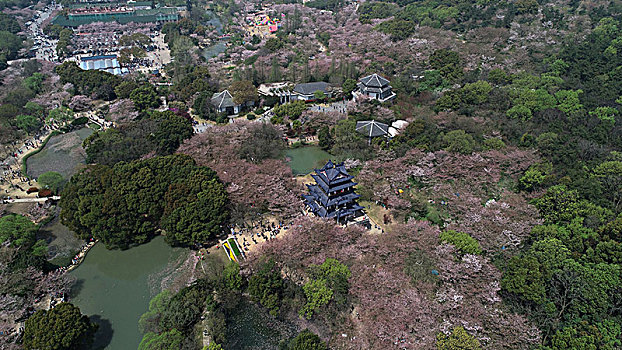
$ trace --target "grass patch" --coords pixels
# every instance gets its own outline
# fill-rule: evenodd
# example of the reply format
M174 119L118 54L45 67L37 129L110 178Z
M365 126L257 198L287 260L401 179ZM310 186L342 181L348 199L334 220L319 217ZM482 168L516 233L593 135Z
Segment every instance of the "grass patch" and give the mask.
M55 266L62 267L66 267L70 265L71 265L73 257L75 257L79 252L79 250L75 250L77 251L71 253L68 255L60 255L50 260L49 259L49 263Z
M241 252L240 252L236 243L234 239L235 238L230 238L229 237L228 242L235 256L237 257L241 256Z
M49 134L42 143L40 147L37 149L25 155L22 159L22 163L21 168L22 176L26 177L30 179L30 176L28 176L27 171L27 161L30 157L35 155L42 151L45 147L51 137L61 134L62 133L56 130Z
M88 125L87 126L92 129L96 131L100 130L101 128L102 127L98 124L94 123L88 123Z

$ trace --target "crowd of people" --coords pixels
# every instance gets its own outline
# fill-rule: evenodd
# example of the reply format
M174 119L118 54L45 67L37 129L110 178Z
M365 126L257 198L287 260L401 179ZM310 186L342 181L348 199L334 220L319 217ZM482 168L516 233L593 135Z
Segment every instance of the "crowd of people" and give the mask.
M233 237L237 239L238 243L241 243L241 248L246 252L250 251L251 247L261 242L264 242L275 238L282 232L288 229L293 223L291 221L288 226L284 221L260 221L259 223L252 225L246 225L243 227L236 225L230 229Z
M57 270L60 274L71 270L75 268L81 264L89 250L98 242L92 238L90 240L82 245L79 252L72 259L70 264L66 266L60 266Z

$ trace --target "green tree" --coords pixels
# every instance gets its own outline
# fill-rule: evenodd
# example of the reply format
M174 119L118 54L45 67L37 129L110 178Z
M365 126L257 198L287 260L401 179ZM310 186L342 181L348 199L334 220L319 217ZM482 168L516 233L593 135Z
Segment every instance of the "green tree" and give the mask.
M61 106L50 111L47 118L46 117L46 121L52 119L58 122L69 121L73 119L74 117L74 112L70 109L66 107Z
M496 84L503 85L501 84L506 84L511 81L510 77L509 76L504 70L499 68L496 68L491 70L488 74L488 80L493 83Z
M73 176L61 195L61 218L64 224L71 228L83 238L94 237L101 240L108 248L127 248L133 244L142 244L151 239L160 228L166 230L166 239L173 245L188 245L203 243L221 229L221 225L225 225L228 214L224 186L217 179L216 173L209 168L198 167L193 159L186 155L176 155L117 163L114 167L99 165L92 166Z
M315 334L307 329L305 329L299 333L296 337L291 340L287 346L287 350L328 350L328 348L324 342Z
M0 69L3 69L7 67L7 61L17 58L18 53L22 46L22 38L15 34L8 31L0 31Z
M368 159L371 157L372 149L369 147L368 142L361 134L356 131L356 121L352 118L341 120L336 124L333 130L334 140L334 144L330 153L343 159L347 158Z
M245 104L251 102L258 102L258 97L257 90L251 81L247 80L240 81L236 81L231 84L228 91L232 94L234 103L237 104Z
M16 123L18 127L19 128L29 133L31 133L37 130L42 126L42 122L41 121L38 117L31 115L18 115L16 118Z
M222 278L226 287L231 290L235 290L239 291L242 290L242 286L243 282L242 278L240 274L240 268L238 264L234 262L230 262L224 269Z
M566 114L570 114L574 112L580 111L583 107L581 103L578 95L584 92L581 90L561 90L555 93L558 104L557 108Z
M282 118L287 116L291 119L295 119L299 118L306 109L306 104L302 101L297 100L293 102L281 105L276 106L273 111L274 111L275 115Z
M503 149L507 146L506 145L501 138L495 137L491 138L489 138L484 141L483 146L485 150L498 150Z
M546 175L539 170L534 168L529 168L525 173L519 180L519 187L523 190L528 191L532 191L537 188L541 186L546 178Z
M475 147L475 142L472 136L468 134L463 130L454 130L449 132L443 136L443 141L445 145L445 150L451 152L455 152L463 154L471 154Z
M228 197L225 186L220 182L211 169L209 172L202 168L190 174L185 183L170 187L164 198L166 202L164 210L164 215L161 221L161 226L166 232L165 240L172 245L190 246L204 243L215 237L224 230L222 224L227 222L229 217L228 204Z
M45 117L45 108L39 104L31 101L30 101L25 104L24 108L28 111L28 114L36 116L40 118L40 119L44 119Z
M602 187L604 196L606 198L610 201L613 208L619 213L622 208L622 161L607 161L598 165L594 170L594 176Z
M278 38L269 38L266 42L265 46L269 51L274 52L278 51L278 50L284 46L284 44L282 40Z
M466 233L453 230L448 230L440 233L440 238L441 242L448 243L454 245L458 251L462 254L473 254L480 255L482 251L478 241Z
M439 71L444 78L452 82L456 82L462 79L463 75L463 64L462 60L457 52L446 49L438 49L431 54L429 61L432 68Z
M156 152L160 155L166 155L174 153L179 147L183 141L190 138L194 133L194 129L191 122L183 116L180 116L169 110L164 112L156 111L151 112L149 118L156 121L157 129L154 133L150 133L149 136L157 146Z
M612 126L614 125L616 121L616 117L619 113L617 109L610 107L597 107L594 111L590 112L590 115L596 116L598 119L611 125Z
M319 146L324 150L328 150L333 146L334 142L328 126L324 126L318 130L318 136Z
M332 300L333 292L327 285L325 279L318 279L316 280L311 280L303 285L303 290L307 300L306 303L300 311L299 314L310 320L314 313L322 307L328 304Z
M532 111L527 107L523 105L516 105L506 111L506 115L510 118L515 119L520 119L523 121L527 121L531 119L532 117Z
M157 93L155 89L152 85L148 84L135 89L130 93L129 98L133 101L136 108L139 112L143 112L150 108L157 108L160 104L160 100Z
M186 334L191 331L194 326L199 320L205 308L207 295L208 291L198 284L194 284L184 288L174 295L165 308L160 320L160 329L167 330L175 329Z
M536 112L557 107L557 102L554 96L548 93L548 91L544 89L535 89L526 87L511 91L512 100L513 106L522 106L527 108L532 112ZM508 115L511 117L519 117L522 119L527 120L526 113L521 110L517 110L518 115L516 116ZM516 82L515 85L520 85L520 82Z
M436 345L438 350L477 350L482 349L480 342L474 337L468 334L462 326L458 326L452 330L451 334L447 335L441 332L437 336L437 340Z
M335 259L329 258L319 265L311 265L309 268L310 279L303 287L307 302L299 312L300 315L310 319L314 313L334 299L338 305L345 305L346 298L349 288L349 284L348 280L351 274L348 267Z
M115 87L114 91L118 98L130 98L130 96L131 92L140 87L139 86L136 82L135 82L131 80L125 80Z
M356 89L357 85L357 81L349 78L350 79L346 79L342 85L342 89L344 94L347 96L348 96Z
M535 257L527 256L524 257L514 256L509 261L502 279L501 284L502 289L514 294L528 301L538 303L542 303L545 299L545 285L541 271L541 265Z
M182 349L182 345L186 337L181 332L176 329L173 329L157 334L150 332L145 334L139 345L138 350L175 350Z
M315 100L320 101L324 101L326 98L325 92L318 90L314 92L314 96Z
M214 342L213 342L209 344L210 345L204 347L203 350L223 350L222 346L221 345Z
M313 278L325 280L328 287L332 289L334 292L344 296L348 294L349 285L348 280L351 275L351 273L348 267L337 260L336 259L328 258L322 264L309 266L309 273Z
M276 268L276 263L271 259L260 264L258 271L251 276L248 283L247 291L250 295L252 300L259 303L267 309L271 315L276 316L280 308L282 299L282 295L284 291L284 283L281 277L280 270Z
M37 93L41 91L42 85L44 79L44 75L41 73L33 73L31 76L23 80L22 85L35 93Z
M46 188L50 189L55 193L59 193L63 187L66 181L60 173L52 171L50 171L42 174L37 178L37 182Z
M87 316L81 314L80 309L69 303L61 303L49 310L40 310L36 312L26 321L24 330L23 343L25 349L65 349L69 350L85 348L92 344L94 335L99 325L91 323Z
M0 242L5 243L10 242L12 246L24 246L29 247L35 244L37 228L32 221L22 215L13 214L0 217Z
M584 321L576 325L567 326L562 329L557 331L550 341L550 348L546 348L546 350L594 349L614 349L619 348L622 344L620 340L620 336L622 332L620 323L610 320L606 320L595 325L591 325Z
M171 291L164 290L151 299L149 303L149 310L141 316L138 323L140 331L144 334L150 332L154 333L158 333L159 329L159 325L161 314L163 314L166 308L172 297Z
M471 104L476 104L474 105L485 103L488 99L489 94L492 90L492 86L486 81L479 80L479 81L472 83L468 83L463 86L461 90L462 99L464 103Z

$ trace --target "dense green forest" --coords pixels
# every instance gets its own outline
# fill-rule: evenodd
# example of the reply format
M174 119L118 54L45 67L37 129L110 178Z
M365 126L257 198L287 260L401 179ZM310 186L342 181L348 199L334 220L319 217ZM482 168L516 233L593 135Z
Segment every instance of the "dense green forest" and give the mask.
M82 237L99 239L109 248L127 248L133 245L147 242L162 229L166 235L166 241L172 245L195 246L214 238L221 233L228 217L227 193L214 171L205 167L200 167L189 157L182 154L127 162L119 162L113 166L99 165L90 166L72 178L63 191L60 205L63 209L61 215L64 224Z

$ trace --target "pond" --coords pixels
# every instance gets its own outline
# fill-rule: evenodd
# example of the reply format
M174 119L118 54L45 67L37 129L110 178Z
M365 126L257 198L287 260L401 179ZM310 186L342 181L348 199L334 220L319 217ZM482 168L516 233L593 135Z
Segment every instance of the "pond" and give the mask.
M54 171L60 173L67 181L86 161L86 154L82 146L82 142L94 132L89 128L81 128L81 129L60 135L52 136L42 151L28 158L27 163L27 172L30 177L36 178L43 173L50 171Z
M142 338L138 325L139 317L147 311L150 299L161 290L162 281L176 270L188 251L180 248L172 248L166 244L162 236L158 236L150 242L124 251L106 249L103 244L98 244L90 250L82 264L71 273L77 280L70 301L81 309L82 313L89 316L94 321L101 325L96 336L94 349L122 350L137 348Z
M317 146L305 146L297 148L288 149L286 153L286 159L294 175L305 175L311 172L316 168L322 167L329 159L334 157Z
M69 228L61 224L59 214L61 209L57 207L54 213L54 219L42 227L37 233L38 239L44 239L48 245L48 260L53 264L60 266L66 266L70 264L73 257L78 253L85 242L77 237Z
M226 44L225 39L221 39L221 40L206 48L202 50L202 55L205 59L209 59L214 57L218 55L226 50ZM223 34L223 26L220 18L211 11L207 11L207 14L211 16L210 20L206 22L206 25L214 26L215 29L218 34L221 35Z
M263 309L243 298L235 311L227 320L228 325L227 329L228 349L243 349L247 350L272 349L279 349L279 343L293 338L297 332L296 328L293 324L279 320L271 316Z

